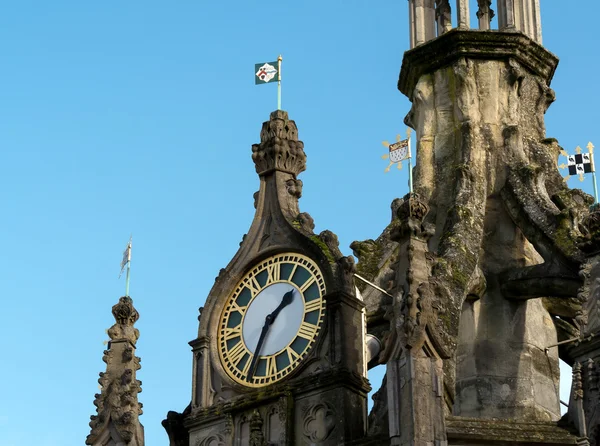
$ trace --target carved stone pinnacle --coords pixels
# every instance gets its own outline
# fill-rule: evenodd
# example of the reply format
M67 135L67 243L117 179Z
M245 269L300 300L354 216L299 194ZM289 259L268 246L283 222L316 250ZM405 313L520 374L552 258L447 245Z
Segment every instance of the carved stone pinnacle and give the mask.
M417 221L422 222L425 216L428 212L429 208L426 203L422 200L418 194L414 193L409 193L404 196L402 204L398 207L397 214L400 220L405 220L409 218L419 220Z
M408 235L417 236L429 236L423 225L423 220L429 211L429 207L419 195L414 193L410 193L405 195L400 203L396 204L396 209L397 215L400 221L400 225L392 231L390 238L401 243Z
M118 303L112 307L112 313L117 323L121 325L128 326L133 326L139 318L139 314L133 305L132 299L128 296L124 296L120 298Z
M298 140L298 131L295 122L288 119L288 114L284 111L278 110L271 113L270 120L264 123L261 132L261 143L252 145L252 158L255 164L257 173L262 176L276 170L290 173L296 176L306 169L306 156L303 149L304 146L302 142Z

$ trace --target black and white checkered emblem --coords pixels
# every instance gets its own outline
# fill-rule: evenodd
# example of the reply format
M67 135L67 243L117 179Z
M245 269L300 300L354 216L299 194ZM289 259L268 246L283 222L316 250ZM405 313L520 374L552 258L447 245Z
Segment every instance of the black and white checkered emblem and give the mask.
M581 175L592 172L591 158L589 153L584 154L568 155L568 165L569 175Z

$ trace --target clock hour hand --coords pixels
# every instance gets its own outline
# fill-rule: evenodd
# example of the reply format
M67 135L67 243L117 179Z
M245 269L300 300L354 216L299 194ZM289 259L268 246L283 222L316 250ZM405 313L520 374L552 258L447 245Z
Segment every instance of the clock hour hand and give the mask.
M262 329L257 343L249 370L247 380L251 382L252 376L253 377L257 367L261 349L265 338L270 326L274 321L283 308L290 304L293 300L293 289L285 293L280 304L273 312L266 316L264 325Z
M294 290L293 289L284 294L284 295L281 302L277 308L268 316L267 315L267 320L269 317L271 318L270 323L271 324L274 322L277 316L281 311L284 308L288 305L293 301L293 294Z

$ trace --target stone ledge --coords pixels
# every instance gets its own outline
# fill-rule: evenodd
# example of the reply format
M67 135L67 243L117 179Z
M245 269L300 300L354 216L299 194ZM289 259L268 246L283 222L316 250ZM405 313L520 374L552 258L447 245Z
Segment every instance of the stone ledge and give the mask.
M558 58L533 40L523 34L510 32L461 30L454 29L437 38L408 51L404 55L397 88L410 99L413 91L419 79L423 75L449 65L462 57L493 60L514 58L534 73L542 77L549 85L558 64Z
M484 419L456 417L448 417L446 420L448 441L450 445L498 445L525 444L529 446L542 445L578 445L577 437L564 428L558 427L556 423L550 422L522 422L513 420Z

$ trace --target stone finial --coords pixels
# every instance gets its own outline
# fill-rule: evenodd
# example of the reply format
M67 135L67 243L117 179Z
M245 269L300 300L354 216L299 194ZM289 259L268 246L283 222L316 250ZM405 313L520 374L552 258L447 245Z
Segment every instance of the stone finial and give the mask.
M112 313L118 325L133 326L135 322L139 319L139 314L135 308L134 308L132 299L128 296L124 296L120 298L118 303L112 307Z
M116 322L108 331L111 342L117 340L126 340L134 344L136 343L139 337L139 332L136 328L132 327L139 318L139 314L135 308L134 308L132 299L126 295L120 298L118 303L112 307L112 313Z
M392 240L401 241L408 236L428 236L428 232L423 225L424 219L429 211L429 207L421 197L415 193L410 193L405 195L400 203L396 204L396 214L401 224L391 233Z
M140 369L140 358L135 355L135 344L139 336L139 331L132 326L139 318L139 314L133 305L132 298L125 296L111 309L116 322L108 331L110 339L108 350L104 351L103 361L107 364L106 371L100 374L99 382L101 390L100 394L95 395L94 404L97 408L97 415L92 415L90 425L91 431L86 440L87 445L98 446L106 444L111 440L116 444L123 444L129 446L144 446L143 426L139 422L139 417L142 413L142 405L138 401L137 395L141 390L141 381L136 379L136 371Z
M261 132L261 143L252 145L252 158L255 164L257 173L262 176L274 171L281 171L289 173L296 176L306 169L306 156L303 150L304 146L302 142L298 140L298 131L295 122L289 119L287 112L278 110L271 113L270 120L264 123Z

